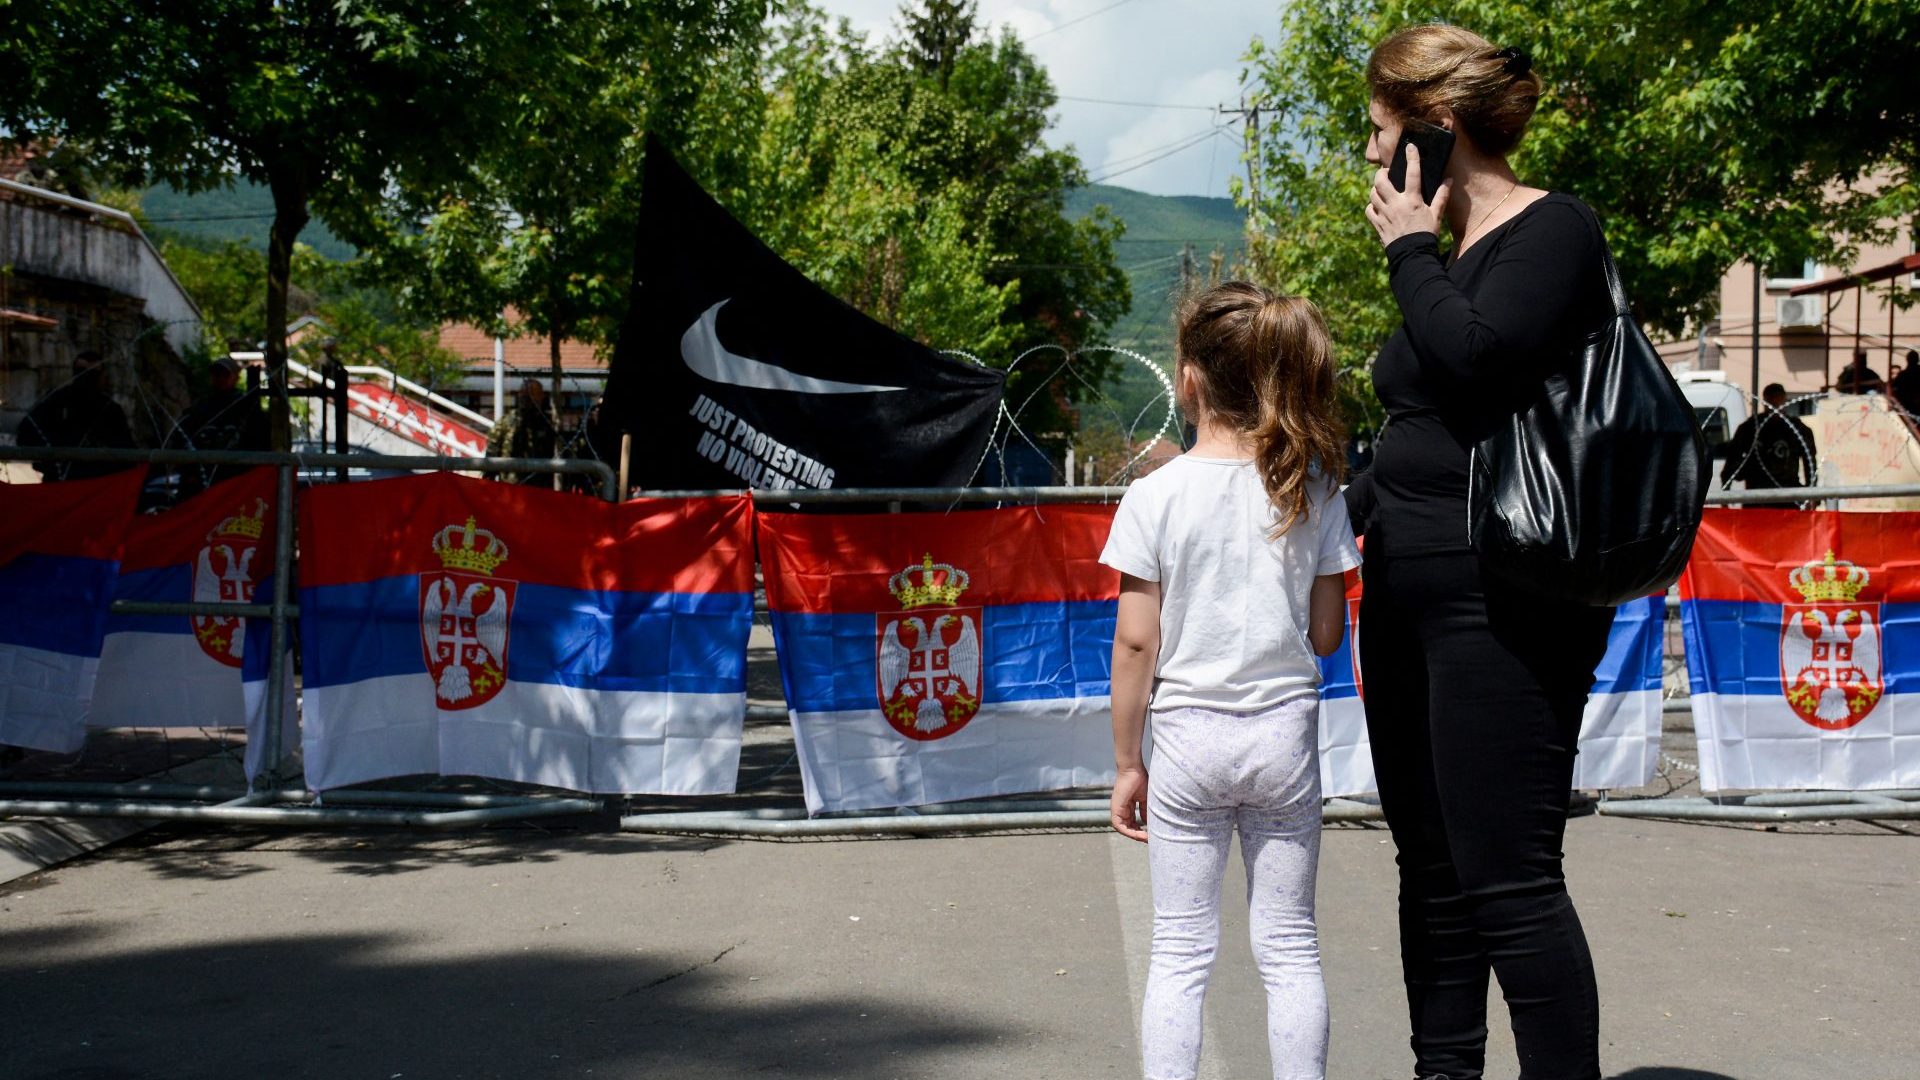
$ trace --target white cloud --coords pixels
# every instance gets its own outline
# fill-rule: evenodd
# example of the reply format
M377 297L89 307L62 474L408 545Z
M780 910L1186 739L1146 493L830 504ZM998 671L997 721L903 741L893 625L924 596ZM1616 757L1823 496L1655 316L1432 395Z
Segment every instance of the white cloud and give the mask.
M1062 98L1089 98L1209 107L1238 104L1240 60L1254 36L1274 37L1281 5L1240 0L1131 0L1102 13L1115 0L980 0L981 20L994 27L1011 26L1048 70ZM1237 122L1206 138L1208 127L1230 119L1194 109L1150 109L1062 99L1047 139L1055 146L1073 145L1093 178L1111 174L1115 184L1161 194L1225 194L1227 177L1239 169L1240 130ZM874 41L891 35L898 4L892 0L816 0L830 15L846 17Z

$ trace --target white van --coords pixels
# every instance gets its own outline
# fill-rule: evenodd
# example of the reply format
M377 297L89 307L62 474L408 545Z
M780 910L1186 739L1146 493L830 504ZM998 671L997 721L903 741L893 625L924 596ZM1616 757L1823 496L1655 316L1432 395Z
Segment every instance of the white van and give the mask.
M1712 370L1677 373L1675 377L1685 397L1693 408L1696 420L1704 436L1711 457L1717 459L1725 456L1725 446L1737 428L1750 415L1750 400L1745 391L1736 384L1729 382L1724 371Z

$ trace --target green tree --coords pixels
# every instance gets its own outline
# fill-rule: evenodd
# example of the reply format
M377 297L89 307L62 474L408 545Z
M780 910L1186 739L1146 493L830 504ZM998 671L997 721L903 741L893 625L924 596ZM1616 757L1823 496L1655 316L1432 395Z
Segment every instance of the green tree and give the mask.
M398 285L415 310L549 339L554 429L559 432L561 341L609 342L626 301L645 131L681 131L701 92L741 44L755 37L766 10L765 0L552 0L542 48L555 60L537 79L523 79L499 119L503 131L474 156L471 186L450 192L438 185L398 184L363 233L373 273ZM510 307L522 316L514 327L505 325L501 314Z
M514 139L477 168L484 190L430 200L400 188L385 207L381 236L363 245L377 270L419 310L493 325L508 304L525 313L530 331L606 344L624 313L644 135L651 128L733 214L814 281L888 325L935 347L970 350L1002 366L1029 343L1087 343L1127 309L1127 282L1112 253L1121 225L1105 213L1075 224L1064 215L1065 192L1085 180L1075 157L1040 143L1054 97L1044 71L1010 37L989 43L956 33L946 85L896 47L872 46L799 0L781 0L766 20L757 5L705 6L706 19L593 25L583 16L560 30L556 49L577 59L572 72L524 96Z
M405 308L391 291L365 280L359 266L331 261L304 244L296 244L290 261L286 316L290 322L309 315L319 319L337 344L337 354L347 363L378 364L431 387L446 381L459 369L459 358L438 344L437 324ZM259 339L265 323L266 254L237 241L217 241L159 232L154 235L163 258L201 310L206 352L223 355L234 341L251 348ZM304 342L307 363L317 363L318 337Z
M905 42L872 47L843 28L835 34L815 11L797 6L787 24L764 40L755 77L703 99L683 154L709 189L767 243L814 280L879 320L937 348L966 349L1003 368L1030 345L1053 344L1071 348L1097 342L1130 305L1128 282L1113 253L1123 225L1104 209L1075 222L1065 214L1066 193L1086 180L1074 154L1047 148L1041 140L1055 96L1046 73L1010 34L989 41L950 35L952 61L946 75ZM1035 399L1034 426L1044 431L1070 426L1070 403L1102 380L1106 360L1089 359L1076 374L1047 382L1054 366L1018 368L1009 381L1009 400ZM706 137L730 120L757 135L748 142Z
M973 40L977 27L977 0L917 0L904 5L898 15L901 33L900 50L920 73L934 77L943 90L947 88L959 54Z
M263 333L273 387L284 390L288 287L297 236L315 211L343 233L365 220L363 207L401 180L417 187L458 187L473 153L502 131L504 108L534 72L545 72L555 4L541 2L405 0L180 0L162 5L133 0L45 0L27 17L0 22L0 48L9 76L0 82L0 127L21 138L73 138L87 146L91 161L130 187L163 182L188 191L209 190L241 176L270 188L276 209L267 252ZM275 438L287 442L285 397L276 393Z
M1371 398L1361 370L1399 323L1376 238L1360 213L1373 172L1362 154L1368 131L1365 63L1373 45L1399 26L1444 19L1529 52L1547 87L1514 167L1528 183L1577 195L1593 206L1604 224L1639 318L1656 329L1679 333L1708 315L1727 267L1744 258L1769 261L1790 250L1845 264L1862 244L1890 239L1889 221L1909 217L1917 204L1914 168L1920 157L1920 108L1902 71L1920 44L1920 5L1901 0L1835 6L1806 0L1691 0L1653 5L1633 0L1335 0L1289 8L1275 43L1253 42L1244 79L1279 118L1252 149L1261 197L1247 201L1253 234L1248 263L1257 278L1311 296L1326 309L1358 400Z

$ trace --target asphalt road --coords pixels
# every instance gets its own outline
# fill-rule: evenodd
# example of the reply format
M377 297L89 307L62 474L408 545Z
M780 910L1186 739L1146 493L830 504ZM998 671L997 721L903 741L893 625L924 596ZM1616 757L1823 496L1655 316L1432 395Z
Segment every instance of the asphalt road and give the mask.
M688 1077L1025 1078L1136 1076L1135 1023L1149 912L1144 849L1101 833L858 842L735 843L524 829L439 838L400 834L292 835L171 827L0 889L0 1076L8 1080L231 1077L406 1078ZM1607 1076L1621 1080L1798 1080L1919 1076L1920 836L1863 826L1784 833L1586 817L1569 824L1570 875L1600 965ZM1334 1025L1331 1077L1404 1080L1409 1076L1392 911L1392 851L1380 829L1343 827L1326 834L1318 899ZM1268 1076L1260 992L1239 914L1230 915L1209 1009L1206 1076ZM1512 1046L1497 1022L1490 1077L1513 1076Z

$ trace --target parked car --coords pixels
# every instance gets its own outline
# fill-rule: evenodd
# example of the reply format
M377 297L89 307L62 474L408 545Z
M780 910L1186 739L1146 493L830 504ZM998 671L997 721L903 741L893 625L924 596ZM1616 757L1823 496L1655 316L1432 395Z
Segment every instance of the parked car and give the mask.
M337 467L303 466L299 472L299 482L303 485L338 482ZM347 477L350 482L410 475L407 470L378 469L350 464ZM331 453L334 449L331 443L326 443L316 440L296 440L291 449L297 453ZM376 456L379 452L362 444L350 444L348 450L349 456Z
M1694 409L1696 421L1705 438L1711 458L1725 458L1725 446L1738 426L1750 415L1750 398L1743 388L1727 380L1725 371L1680 372L1676 377L1685 397Z

